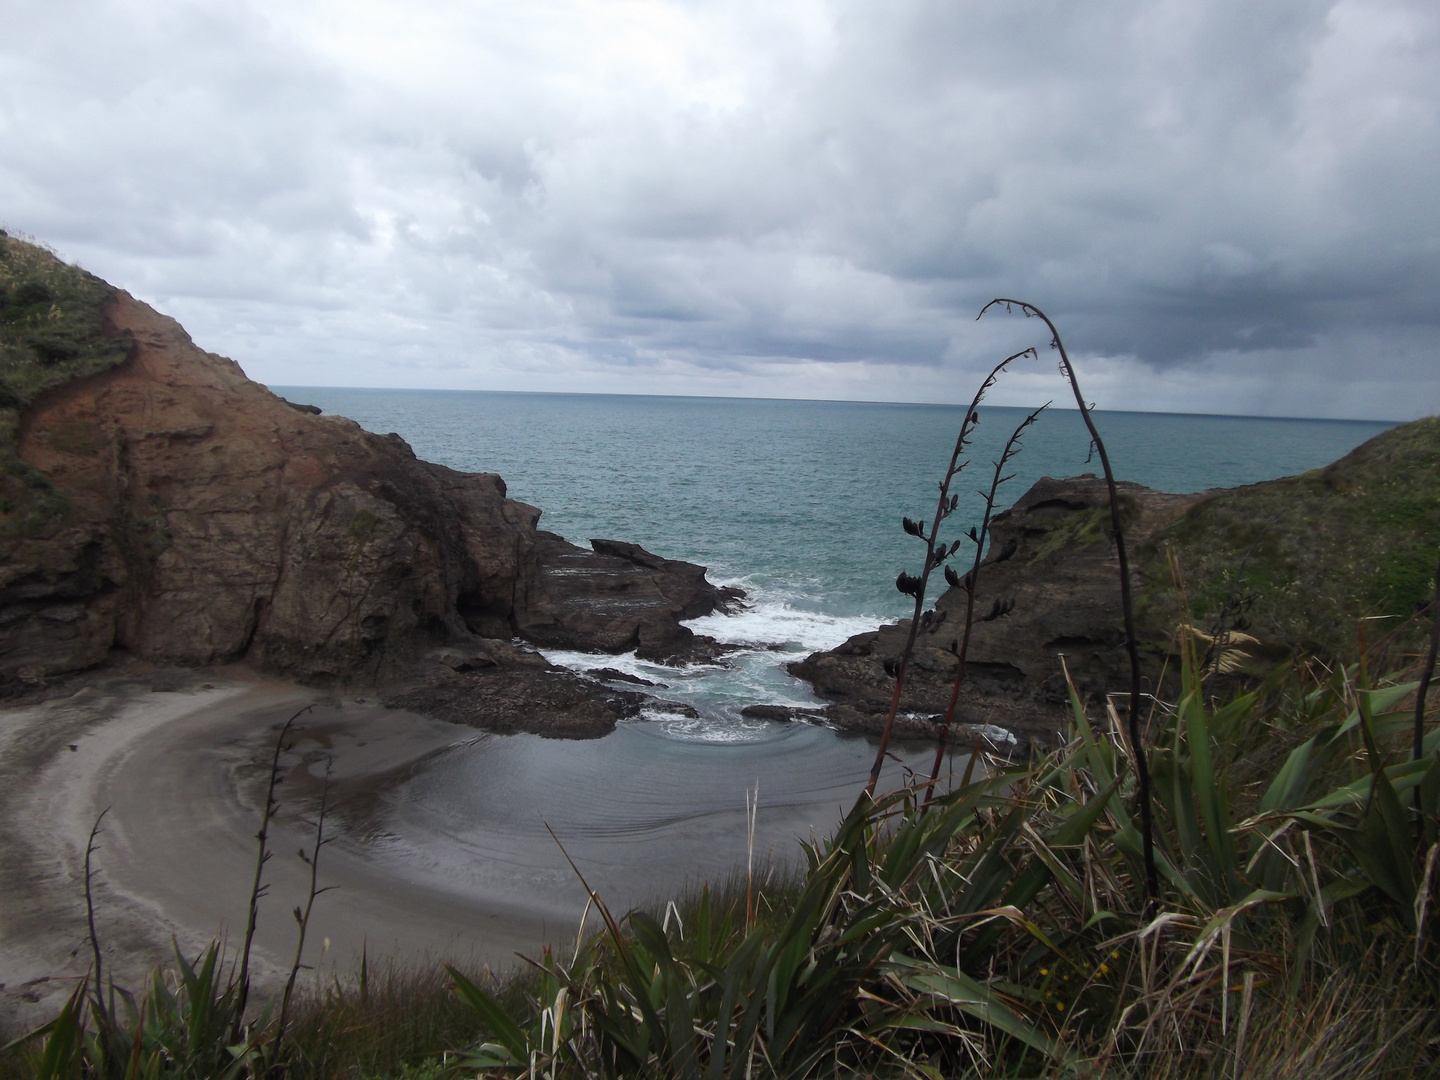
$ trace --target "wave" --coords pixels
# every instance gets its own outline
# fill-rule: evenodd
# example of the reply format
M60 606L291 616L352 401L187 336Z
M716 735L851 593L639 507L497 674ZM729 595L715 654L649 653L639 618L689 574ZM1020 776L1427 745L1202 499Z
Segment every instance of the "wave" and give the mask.
M652 730L670 739L712 743L748 743L775 738L771 723L742 716L746 705L775 705L804 708L823 704L804 683L790 675L785 666L799 656L834 647L856 634L874 630L882 620L872 615L840 615L816 609L813 598L797 591L761 586L743 579L731 583L745 588L752 599L746 607L731 614L713 614L687 621L686 625L695 632L739 648L719 662L671 666L640 659L634 652L612 655L545 649L540 651L553 664L586 674L605 667L655 685L634 687L662 699L642 712L642 719L654 722ZM688 706L686 710L666 710L665 699Z
M885 620L873 614L840 615L812 609L813 599L803 594L787 594L779 589L754 590L748 607L731 614L715 613L687 621L686 625L697 633L711 636L724 643L759 648L812 652L833 648L854 635L874 630Z

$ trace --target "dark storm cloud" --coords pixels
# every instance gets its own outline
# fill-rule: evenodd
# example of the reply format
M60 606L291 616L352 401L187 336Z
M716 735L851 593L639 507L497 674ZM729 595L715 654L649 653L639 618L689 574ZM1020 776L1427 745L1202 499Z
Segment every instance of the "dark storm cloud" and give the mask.
M166 0L58 5L11 0L0 56L0 223L34 235L181 318L205 345L232 353L265 381L902 398L968 398L973 372L1036 335L1016 320L972 321L993 294L1023 295L1047 307L1094 370L1097 401L1151 407L1403 417L1440 407L1440 216L1433 183L1440 170L1440 20L1431 4L1398 2L860 3L368 4L252 2L224 7ZM1022 397L1043 389L1037 372L1005 391Z

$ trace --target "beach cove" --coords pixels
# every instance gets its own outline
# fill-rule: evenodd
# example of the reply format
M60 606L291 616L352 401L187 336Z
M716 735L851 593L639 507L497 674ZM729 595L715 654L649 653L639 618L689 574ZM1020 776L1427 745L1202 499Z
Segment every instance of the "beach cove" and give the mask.
M611 906L662 905L703 882L727 880L747 862L746 794L758 792L753 851L762 873L797 865L801 840L827 833L859 792L874 744L814 726L753 721L740 730L705 732L686 716L629 721L598 742L497 735L257 675L243 666L194 671L134 665L83 677L45 700L0 710L0 839L7 871L1 890L0 980L6 1026L20 1026L49 1016L91 964L84 900L85 848L91 826L104 810L94 858L93 894L105 969L122 985L134 985L177 944L189 956L217 937L235 938L243 930L269 759L279 727L303 708L284 767L256 942L258 985L272 989L285 979L296 939L289 908L304 901L308 871L294 853L310 843L327 766L332 784L320 883L334 890L319 898L304 961L324 978L356 968L360 958L445 959L505 971L546 944L573 942L587 897L565 853ZM928 747L901 747L886 780L893 784L929 760Z

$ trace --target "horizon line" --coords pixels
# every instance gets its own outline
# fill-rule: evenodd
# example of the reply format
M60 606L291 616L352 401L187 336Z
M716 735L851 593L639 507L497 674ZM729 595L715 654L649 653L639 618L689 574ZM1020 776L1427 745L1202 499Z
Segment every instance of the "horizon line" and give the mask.
M566 391L357 386L312 384L260 383L268 389L305 390L315 389L414 393L566 396L715 401L750 401L861 405L882 405L930 408L965 409L967 405L959 403L850 399L772 397L751 395L628 393L608 391ZM1188 412L1172 410L1116 409L1094 408L1094 412L1105 414L1138 415L1315 422L1382 424L1396 425L1413 422L1391 418L1381 419L1348 417L1282 416L1265 414ZM1079 412L1078 407L1072 403L1052 405L1052 411ZM988 405L983 407L1029 410L1031 406L1009 405Z

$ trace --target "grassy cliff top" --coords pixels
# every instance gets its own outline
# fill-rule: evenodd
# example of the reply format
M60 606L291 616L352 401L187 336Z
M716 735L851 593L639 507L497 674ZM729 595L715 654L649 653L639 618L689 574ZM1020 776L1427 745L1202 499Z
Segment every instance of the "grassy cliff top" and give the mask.
M0 536L41 535L63 517L64 501L42 474L20 461L15 452L15 433L24 410L49 388L120 365L134 349L131 339L107 333L105 311L116 291L102 280L62 261L46 249L0 232Z
M1215 493L1157 534L1140 551L1141 571L1147 583L1143 620L1157 633L1172 631L1184 608L1166 560L1167 548L1178 560L1195 626L1210 632L1221 619L1262 640L1261 654L1309 650L1332 656L1354 652L1358 620L1369 618L1364 635L1371 643L1397 630L1403 647L1418 642L1426 630L1413 617L1433 594L1437 553L1440 549L1440 417L1429 417L1384 432L1328 466L1292 477Z

